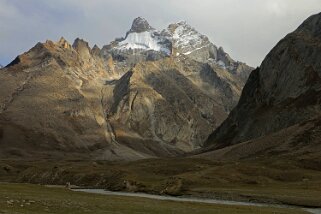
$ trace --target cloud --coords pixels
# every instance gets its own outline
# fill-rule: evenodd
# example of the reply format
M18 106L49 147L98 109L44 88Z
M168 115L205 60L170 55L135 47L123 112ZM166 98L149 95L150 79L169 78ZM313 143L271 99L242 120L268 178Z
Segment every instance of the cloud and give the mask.
M165 28L170 23L185 20L202 33L206 34L216 45L221 46L237 60L243 61L255 66L260 64L266 54L281 38L294 29L309 16L320 11L321 7L319 0L264 0L173 0L129 0L125 1L113 0L58 0L52 1L30 0L26 1L16 0L0 0L0 64L6 64L17 55L29 49L39 41L44 41L48 39L57 40L61 35L71 41L77 37L85 38L91 45L96 44L101 46L108 43L117 37L123 36L130 27L132 20L139 15L148 19L151 25L159 29Z
M271 1L267 2L267 10L271 13L275 15L278 15L279 16L284 14L284 3L280 1Z

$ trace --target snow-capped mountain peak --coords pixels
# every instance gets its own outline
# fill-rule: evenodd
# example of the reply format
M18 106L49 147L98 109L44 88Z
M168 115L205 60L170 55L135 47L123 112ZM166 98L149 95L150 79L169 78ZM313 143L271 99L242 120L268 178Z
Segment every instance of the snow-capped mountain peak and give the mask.
M141 17L136 17L138 18L135 18L132 24L131 28L129 32L134 32L139 33L147 31L154 30L154 28L150 26L150 25L147 20Z
M153 54L152 59L158 59L167 56L186 56L196 61L215 64L225 69L235 70L238 65L222 48L219 48L210 41L208 37L200 33L191 26L185 21L181 21L170 25L165 29L161 31L156 30L149 24L147 20L141 17L137 17L133 22L130 30L126 34L125 38L117 39L104 49L105 53L110 53L116 57L125 58L134 53L135 53L134 61L139 58L150 58L150 54ZM136 57L139 55L143 57Z
M127 33L125 39L120 40L115 48L117 50L124 51L128 50L149 51L151 50L163 53L167 55L171 54L170 42L167 37L162 35L161 33L150 26L147 20L141 17L139 17L133 20L131 29Z
M207 49L210 47L216 48L209 40L206 36L201 34L192 27L185 21L182 21L174 24L170 24L167 29L160 32L155 29L149 24L147 20L141 17L139 17L133 20L131 29L127 33L125 38L118 41L114 49L122 51L130 50L145 51L151 50L164 53L168 55L174 54L172 52L173 47L176 51L175 52L176 55L194 55L191 53L203 51L201 49ZM215 56L211 58L217 58Z

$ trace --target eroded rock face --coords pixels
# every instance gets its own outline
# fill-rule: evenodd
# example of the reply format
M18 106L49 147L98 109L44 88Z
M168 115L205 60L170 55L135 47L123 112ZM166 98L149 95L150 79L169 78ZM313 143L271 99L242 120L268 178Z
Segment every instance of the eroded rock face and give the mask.
M311 119L320 117L321 111L321 50L320 46L321 42L320 38L321 34L321 13L308 18L296 31L288 35L277 44L267 56L260 67L252 72L245 86L238 104L227 119L209 138L207 144L217 148L235 144L267 135L295 125Z
M144 139L164 144L168 143L184 151L190 151L194 149L199 148L207 137L209 132L219 125L227 115L227 111L222 106L216 98L221 97L213 92L207 92L192 81L201 80L201 72L195 71L195 77L188 77L188 72L180 68L181 63L172 59L166 59L155 62L149 62L138 64L118 81L113 91L113 100L110 104L108 114L114 126L123 127L125 133L129 134L129 130L140 137ZM202 69L201 65L194 66ZM214 72L213 70L208 72Z

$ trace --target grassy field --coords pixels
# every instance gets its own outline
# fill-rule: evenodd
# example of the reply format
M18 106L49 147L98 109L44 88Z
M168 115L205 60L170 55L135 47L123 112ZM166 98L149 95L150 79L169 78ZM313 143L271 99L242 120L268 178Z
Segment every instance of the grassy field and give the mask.
M47 213L62 213L66 214L70 213L74 214L87 213L93 213L98 214L102 213L106 214L111 213L128 213L132 214L139 213L151 213L156 214L167 213L180 213L184 214L211 213L258 213L262 214L269 213L306 213L303 211L299 210L272 208L265 208L241 206L211 205L207 204L183 202L178 202L162 201L147 199L132 197L108 196L75 192L62 188L45 187L40 185L0 183L0 213L9 213L7 214L24 213L40 214Z
M284 162L277 160L231 162L225 163L201 159L191 159L155 159L130 162L86 161L33 161L0 161L0 181L20 183L49 184L64 185L68 182L76 186L103 188L114 191L143 192L156 194L179 195L188 195L226 200L232 200L250 202L275 203L313 207L321 207L321 172L318 167L302 166L302 162Z

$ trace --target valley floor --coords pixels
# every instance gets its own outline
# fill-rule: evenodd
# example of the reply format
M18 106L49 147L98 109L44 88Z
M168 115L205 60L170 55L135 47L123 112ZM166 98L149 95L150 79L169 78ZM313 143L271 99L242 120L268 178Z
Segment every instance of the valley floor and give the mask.
M306 213L305 211L281 208L270 208L243 206L213 205L201 203L184 202L162 201L135 197L113 196L109 196L77 192L74 192L64 188L48 187L38 185L24 184L18 184L0 183L0 213L31 213L35 214L50 213L62 213L66 214L71 213L75 214L82 213L128 213L132 214L137 213L183 213L187 214L192 213L259 213L263 214L268 213Z
M321 208L321 164L313 159L296 161L277 159L261 159L225 162L214 161L206 159L186 158L177 158L175 159L153 159L127 162L92 161L76 160L62 161L46 160L36 161L0 160L0 181L14 183L29 183L47 185L64 185L68 183L75 186L92 188L105 189L112 191L133 192L140 192L158 195L182 196L214 199L221 200L291 205L309 208ZM72 206L76 206L79 200L79 207L84 207L84 210L80 209L78 211L83 212L97 208L97 213L101 210L105 210L103 200L116 201L108 209L120 209L120 213L126 213L128 207L122 208L122 204L130 203L138 212L148 212L155 209L155 213L170 213L171 209L181 209L178 213L190 213L194 206L199 207L199 213L214 213L218 210L226 209L226 213L248 213L252 211L245 207L231 207L223 205L211 205L189 204L185 206L183 202L155 202L149 199L137 199L120 196L93 196L98 200L81 205L89 195L84 193L74 193L61 189L50 189L39 186L8 184L1 184L0 196L6 205L6 212L13 207L7 206L6 201L11 200L21 200L14 198L28 194L39 195L39 199L47 199L40 195L45 194L53 207L58 206L68 197L72 202ZM252 207L253 213L257 213L257 208ZM272 211L264 208L261 213ZM121 201L117 202L116 198L121 198ZM45 205L41 205L41 209L45 209ZM146 205L144 201L151 201ZM65 213L68 213L68 205ZM36 191L43 192L39 194Z

